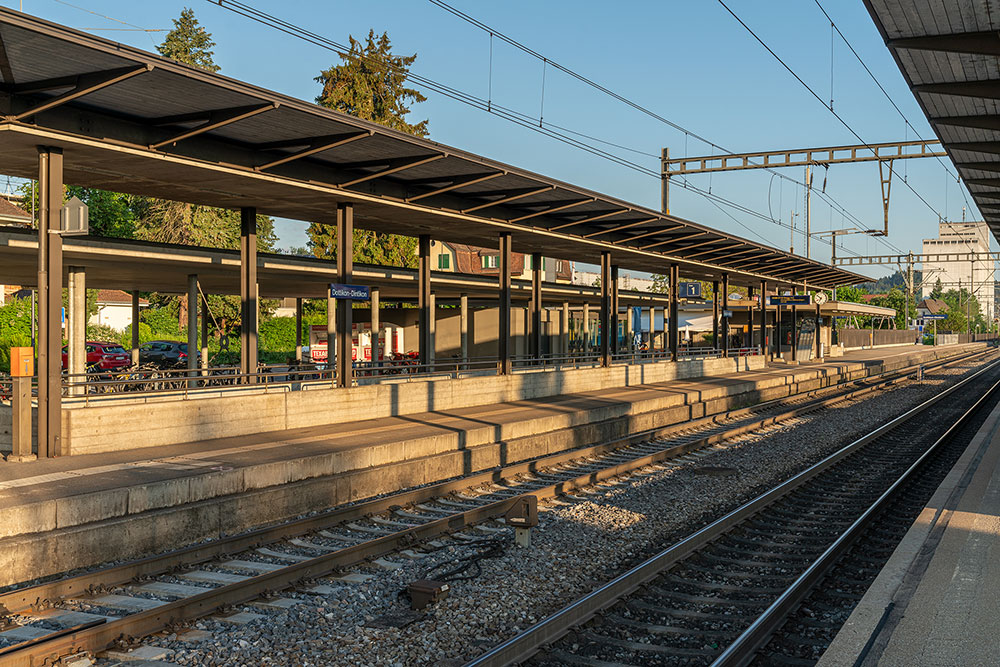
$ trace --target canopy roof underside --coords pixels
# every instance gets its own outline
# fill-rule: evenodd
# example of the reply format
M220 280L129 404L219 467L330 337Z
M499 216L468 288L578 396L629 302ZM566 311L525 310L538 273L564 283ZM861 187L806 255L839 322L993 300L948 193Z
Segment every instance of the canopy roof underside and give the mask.
M439 240L495 247L498 232L511 232L515 250L596 264L605 250L621 268L662 273L675 261L686 278L712 279L729 272L732 283L749 285L761 280L823 288L867 279L861 276L450 147L398 132L283 95L5 9L0 11L0 172L28 178L37 175L37 146L46 145L64 149L66 183L229 208L254 207L263 214L321 223L335 223L337 203L352 203L356 227L412 236L427 234Z

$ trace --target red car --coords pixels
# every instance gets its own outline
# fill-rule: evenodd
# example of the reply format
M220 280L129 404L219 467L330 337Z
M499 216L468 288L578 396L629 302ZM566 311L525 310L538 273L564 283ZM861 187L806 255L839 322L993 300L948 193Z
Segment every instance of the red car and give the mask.
M87 341L86 346L86 364L88 368L95 365L102 370L117 370L131 366L131 358L129 352L121 345L117 343ZM64 346L62 352L62 369L68 369L68 347Z

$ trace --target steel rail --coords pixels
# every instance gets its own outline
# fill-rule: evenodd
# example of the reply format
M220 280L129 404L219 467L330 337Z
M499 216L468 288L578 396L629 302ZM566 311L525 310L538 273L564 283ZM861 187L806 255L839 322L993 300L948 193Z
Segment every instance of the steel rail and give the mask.
M943 434L854 522L738 637L727 648L713 663L711 667L743 667L751 662L757 653L781 626L787 617L842 556L846 553L861 534L909 481L918 469L971 418L994 393L1000 385L999 379Z
M583 596L519 634L466 663L464 667L497 667L522 662L530 658L544 646L561 638L573 628L585 622L630 594L668 568L697 551L833 466L879 437L912 419L985 373L1000 365L1000 360L995 360L969 376L862 437L845 446L804 470L636 566L588 594Z
M96 652L107 648L123 637L147 636L174 624L202 617L224 607L246 602L276 590L397 550L401 547L504 515L513 503L526 496L546 499L594 484L772 424L846 400L904 379L913 371L913 366L858 380L849 380L835 385L696 420L639 433L610 442L521 463L290 522L76 576L0 594L0 606L8 615L45 606L71 596L80 595L217 558L389 510L393 507L427 501L458 491L528 473L540 472L559 463L613 451L632 444L711 424L721 419L736 418L848 384L856 385L880 376L877 382L803 404L787 411L688 442L525 492L326 554L239 582L214 588L197 595L70 633L55 634L8 647L0 655L0 665L32 666L82 651ZM924 366L941 367L989 354L988 350L972 355L956 354Z
M280 524L261 528L102 569L6 592L0 594L0 614L19 613L64 598L104 587L119 585L137 578L160 574L180 565L194 565L225 555L313 532L370 515L387 511L394 505L403 506L423 502L454 492L528 473L533 473L565 462L602 454L633 444L707 426L731 419L738 419L792 402L810 399L821 393L852 385L856 388L801 405L783 413L762 419L749 426L755 429L839 402L852 399L903 379L917 367L911 366L859 379L849 379L827 387L801 392L751 406L640 432L599 444L570 450L391 495ZM925 368L939 368L985 356L990 350L971 355L957 354L925 364ZM701 447L746 432L745 426L695 441L686 446ZM686 453L675 448L662 450L678 455Z

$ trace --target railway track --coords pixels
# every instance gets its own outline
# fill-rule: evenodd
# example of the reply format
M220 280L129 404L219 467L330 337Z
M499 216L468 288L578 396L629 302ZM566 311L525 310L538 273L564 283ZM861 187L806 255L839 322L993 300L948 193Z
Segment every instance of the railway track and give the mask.
M901 526L914 513L957 459L1000 396L1000 362L994 362L935 397L842 449L541 621L533 627L468 663L468 667L482 667L527 662L537 665L589 665L609 667L628 665L736 665L813 664L823 644L813 622L790 616L827 575L839 591L843 588L831 570L838 563L852 596L863 594L857 563L861 560L868 575L878 562L865 549L849 550L862 535L892 553L880 525Z
M129 639L141 637L342 569L445 534L502 517L517 499L529 494L541 500L564 494L673 458L698 455L697 449L722 446L726 439L780 424L906 379L914 371L911 367L872 378L636 435L619 441L583 448L362 503L275 526L0 594L6 627L0 633L0 665L37 665L82 652L95 653ZM929 369L970 360L963 356L924 366Z

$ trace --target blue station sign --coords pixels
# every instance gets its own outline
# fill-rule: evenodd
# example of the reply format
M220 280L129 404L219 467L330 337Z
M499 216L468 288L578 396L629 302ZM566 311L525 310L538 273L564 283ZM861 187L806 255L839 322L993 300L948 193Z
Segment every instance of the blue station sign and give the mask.
M344 284L329 284L329 296L336 299L355 300L366 300L370 299L370 288L367 286Z
M678 298L701 298L702 294L702 285L698 282L678 282Z
M768 305L773 306L806 306L811 305L811 296L807 294L794 294L792 295L782 295L768 296Z

